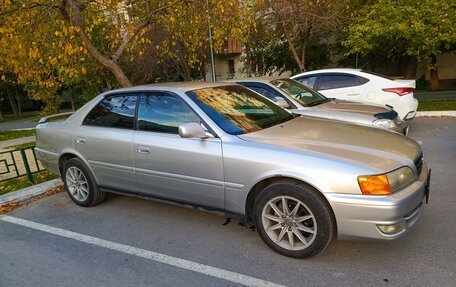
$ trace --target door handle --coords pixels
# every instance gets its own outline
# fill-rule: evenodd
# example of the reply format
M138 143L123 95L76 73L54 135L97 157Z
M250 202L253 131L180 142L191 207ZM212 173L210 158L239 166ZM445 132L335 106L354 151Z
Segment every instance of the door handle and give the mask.
M349 93L346 95L351 96L357 96L361 94L359 93Z
M86 140L83 138L76 138L76 142L81 144L85 144Z
M137 150L138 154L139 153L147 154L151 152L150 151L149 147L138 147Z

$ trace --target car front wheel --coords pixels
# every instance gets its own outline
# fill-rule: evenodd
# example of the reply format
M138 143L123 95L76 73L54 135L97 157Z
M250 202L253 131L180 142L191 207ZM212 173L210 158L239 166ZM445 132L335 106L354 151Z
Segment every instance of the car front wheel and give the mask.
M322 252L329 244L333 238L335 226L332 213L326 202L321 197L314 189L304 184L297 182L278 182L267 187L261 192L256 201L254 208L256 225L259 233L264 242L275 251L283 255L298 258L303 258L313 256Z

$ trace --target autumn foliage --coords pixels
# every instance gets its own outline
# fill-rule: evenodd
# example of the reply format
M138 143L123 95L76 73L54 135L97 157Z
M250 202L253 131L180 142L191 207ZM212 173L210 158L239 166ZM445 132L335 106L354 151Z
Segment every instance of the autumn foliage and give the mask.
M218 1L195 0L191 1L180 0L168 1L141 0L137 1L113 0L79 1L73 0L0 0L0 73L4 81L10 80L22 85L33 98L44 101L51 110L58 105L61 98L58 94L60 90L73 86L88 90L80 87L89 87L94 94L99 89L115 86L127 87L134 84L128 71L134 70L133 64L152 58L156 59L154 64L159 65L167 62L179 62L180 69L175 69L181 78L190 80L192 69L200 69L206 63L209 51L207 33L210 16L213 35L214 47L217 52L223 53L226 41L230 39L244 40L245 28L249 24L248 7L245 2L236 0ZM15 75L8 79L6 75Z

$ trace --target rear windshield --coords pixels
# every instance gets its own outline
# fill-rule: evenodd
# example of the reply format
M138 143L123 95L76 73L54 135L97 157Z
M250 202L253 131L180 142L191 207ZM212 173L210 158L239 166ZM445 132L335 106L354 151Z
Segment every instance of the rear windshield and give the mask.
M381 74L374 72L365 70L361 70L361 72L369 74L383 78L394 81L394 78Z

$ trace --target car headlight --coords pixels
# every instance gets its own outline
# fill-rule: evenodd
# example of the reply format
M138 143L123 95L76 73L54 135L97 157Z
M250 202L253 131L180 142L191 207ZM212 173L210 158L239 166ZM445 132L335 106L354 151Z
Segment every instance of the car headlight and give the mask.
M364 195L387 195L395 192L406 186L415 180L416 176L412 169L405 166L388 173L376 175L366 175L358 176L358 182L361 190Z
M386 129L388 129L396 127L396 125L394 121L389 119L378 119L374 121L372 123L374 126Z

